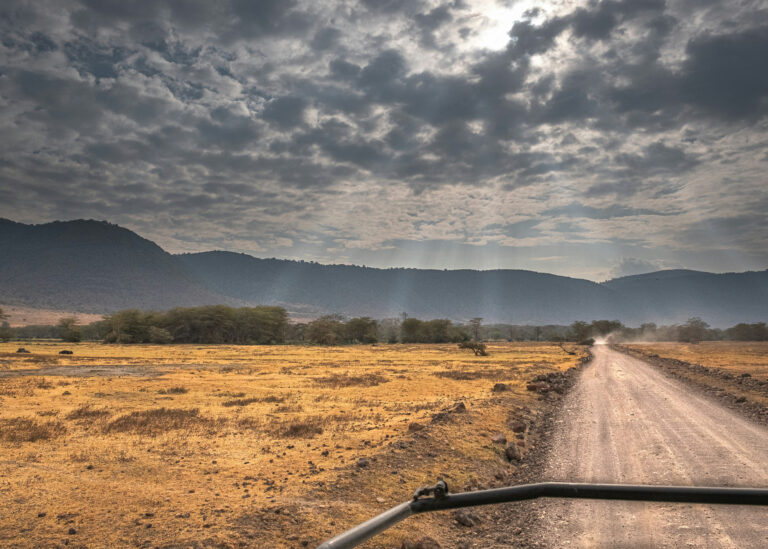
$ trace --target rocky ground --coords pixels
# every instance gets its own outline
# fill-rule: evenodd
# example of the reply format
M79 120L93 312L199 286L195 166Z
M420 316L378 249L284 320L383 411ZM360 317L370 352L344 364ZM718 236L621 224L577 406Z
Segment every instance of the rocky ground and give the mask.
M452 517L456 525L465 530L467 534L458 536L455 545L442 545L457 548L552 547L552 519L558 524L557 528L566 528L556 511L563 502L543 500L477 508L453 512ZM536 377L528 383L529 390L542 390L541 398L547 405L543 414L525 426L524 448L528 450L518 457L515 450L508 451L508 458L519 463L517 471L504 483L515 484L552 480L552 462L557 461L558 445L563 446L555 434L563 430L563 424L568 421L564 396L573 387L581 371L579 367L564 374ZM701 393L714 398L723 405L756 422L765 424L768 419L768 410L763 399L768 396L768 381L753 378L749 373L736 374L675 359L665 358L616 345L614 349L649 363L666 376L684 383L681 387L690 387L692 394ZM674 529L658 535L657 541L663 545L672 540L706 544L708 539L706 532L713 525L704 520L699 538L693 537L684 529L679 532ZM411 548L431 549L441 547L428 538L420 544L412 540L406 540L401 549ZM738 516L739 509L727 509L718 512ZM475 489L496 486L492 482L490 486L468 486L464 489ZM569 530L561 541L569 540L574 533ZM743 541L751 543L755 540L748 537ZM676 506L667 513L679 511ZM696 521L689 517L691 525Z
M538 393L543 405L538 414L522 407L510 411L507 426L512 433L509 437L501 433L494 435L491 441L502 449L505 457L515 468L511 474L498 471L491 477L480 479L475 483L453 488L453 492L480 490L541 481L546 465L553 425L559 416L562 399L574 385L583 367L591 359L591 353L583 358L581 365L564 372L536 376L528 382L527 389ZM450 514L454 533L452 542L441 542L429 537L404 539L399 549L500 549L512 546L522 548L536 546L540 537L537 527L537 516L528 502L523 502L455 510Z

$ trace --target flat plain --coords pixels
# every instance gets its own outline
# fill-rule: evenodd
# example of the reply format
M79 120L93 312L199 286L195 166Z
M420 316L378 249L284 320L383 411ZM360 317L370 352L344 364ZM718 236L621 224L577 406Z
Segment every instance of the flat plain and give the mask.
M758 379L768 380L768 342L712 341L708 341L695 344L685 343L654 343L632 344L627 347L648 354L655 354L662 358L670 358L721 370L736 375L746 373Z
M78 546L199 547L308 547L410 497L414 489L442 477L458 489L506 484L516 470L503 456L503 446L490 440L498 433L513 439L513 423L536 424L547 398L526 390L526 382L538 375L561 372L577 365L586 351L575 347L570 355L557 345L542 343L490 343L488 357L477 357L452 345L378 345L335 347L63 344L59 342L0 343L0 496L5 506L0 522L0 545L14 547ZM456 539L458 526L444 513L408 520L366 547L398 547L403 539L427 535L443 543ZM524 432L518 437L523 452L527 451ZM15 353L22 346L30 353Z

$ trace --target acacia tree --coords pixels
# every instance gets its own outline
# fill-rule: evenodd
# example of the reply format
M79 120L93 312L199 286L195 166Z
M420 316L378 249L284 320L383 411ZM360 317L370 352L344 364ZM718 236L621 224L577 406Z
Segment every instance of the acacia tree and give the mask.
M577 342L585 341L590 337L591 333L591 325L583 321L577 321L572 323L570 327L572 339Z
M707 337L707 331L709 328L709 324L705 322L699 317L691 317L685 324L680 327L679 332L679 337L680 341L694 343L698 343Z
M324 345L334 345L338 344L343 340L345 328L342 317L336 314L323 316L309 323L306 328L305 337L312 343Z
M352 318L346 322L345 329L346 340L351 343L374 343L378 341L377 331L378 327L377 321L367 317Z
M77 326L78 320L74 317L62 317L57 324L59 335L62 340L68 342L79 342L81 339L81 329Z
M483 317L474 317L469 322L474 337L474 341L479 341L480 329L482 325Z
M468 349L473 351L476 356L488 356L485 343L473 341L465 341L458 344L459 349Z
M4 309L0 308L0 341L5 341L10 340L13 336L13 332L8 322L7 323L8 315L2 310Z

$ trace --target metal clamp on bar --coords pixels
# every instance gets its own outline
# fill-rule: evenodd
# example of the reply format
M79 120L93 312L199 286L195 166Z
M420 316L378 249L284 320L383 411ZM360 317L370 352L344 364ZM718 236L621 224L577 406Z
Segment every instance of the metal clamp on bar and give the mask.
M448 494L448 485L439 479L435 486L419 488L414 494L413 500L401 504L321 544L317 549L350 549L408 517L413 514L475 506L528 500L544 497L580 499L629 500L638 501L746 505L768 505L768 488L742 488L632 485L547 482L455 494Z
M425 496L434 495L434 499L443 499L448 493L448 484L442 479L438 479L437 483L433 486L428 486L417 489L414 494L413 499L415 501L420 500L418 499Z

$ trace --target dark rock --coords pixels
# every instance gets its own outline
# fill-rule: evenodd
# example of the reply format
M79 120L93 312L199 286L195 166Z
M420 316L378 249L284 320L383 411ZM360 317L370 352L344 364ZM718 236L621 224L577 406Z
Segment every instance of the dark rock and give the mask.
M467 410L466 406L463 401L460 401L456 403L450 408L446 411L453 413L463 413Z
M468 527L472 527L479 523L479 517L475 514L469 511L462 509L453 512L453 517L460 525Z
M370 463L369 459L365 457L360 457L356 462L356 466L360 468L364 468L369 466L371 464Z
M505 449L505 454L506 458L510 461L517 461L517 462L521 461L523 457L521 449L517 445L513 443L508 445Z
M535 382L530 382L526 385L527 391L534 391L540 393L545 393L549 391L550 387L549 383L542 381L533 381Z
M421 424L417 422L411 422L408 427L408 431L411 432L415 432L420 431L424 429L424 425Z
M500 392L509 391L510 389L509 385L508 385L504 383L497 383L493 386L492 391L495 392Z
M459 401L452 406L444 410L433 415L431 421L434 422L449 421L452 414L463 413L467 412L467 408L463 401Z
M517 420L509 422L509 425L511 429L514 433L524 433L526 429L526 425L523 421Z
M29 353L31 352L24 348L18 348L16 352L17 353Z
M735 402L738 403L745 403L747 399L743 396L739 396L741 397L736 398Z
M41 512L37 514L38 518L42 518L46 516L48 514L45 512Z
M434 423L446 421L450 420L451 416L450 413L446 412L439 412L435 414L432 417L431 421Z
M58 353L61 355L73 355L73 351L69 350L62 350Z
M77 533L76 529L74 528L69 528L68 533L69 535L73 535Z
M508 482L510 479L510 473L504 470L500 469L494 473L494 478L500 481L504 482Z

